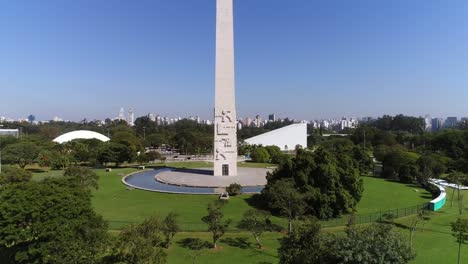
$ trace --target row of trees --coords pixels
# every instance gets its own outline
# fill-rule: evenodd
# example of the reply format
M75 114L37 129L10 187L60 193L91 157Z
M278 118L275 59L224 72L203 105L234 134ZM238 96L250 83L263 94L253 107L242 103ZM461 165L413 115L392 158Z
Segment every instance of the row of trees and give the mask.
M134 127L130 127L123 121L116 121L106 120L105 124L84 120L80 122L52 122L45 124L35 125L25 122L4 123L5 128L20 128L23 137L33 136L43 141L50 141L62 134L77 130L91 130L108 136L112 139L122 136L121 132L125 131L135 136L131 141L133 147L156 147L167 146L171 148L177 149L182 153L195 155L212 153L214 129L212 125L200 124L195 121L184 119L172 124L159 124L148 117L150 116L143 116L136 119ZM238 137L239 141L294 123L287 119L283 121L270 122L261 128L251 127L246 127L238 131Z
M275 146L268 146L246 145L242 145L239 149L239 155L246 155L250 156L250 157L253 162L264 163L268 163L279 164L285 161L291 157L290 155L283 153L279 147Z
M143 163L163 158L158 152L146 152L141 141L128 126L118 126L113 129L113 136L111 141L104 143L95 139L82 139L76 140L62 144L57 144L36 136L25 136L19 139L12 137L2 137L1 142L2 146L2 160L5 163L15 164L22 168L30 164L35 163L43 167L50 167L54 169L63 169L73 164L85 163L90 165L105 164L111 163L117 166L122 163L135 161Z

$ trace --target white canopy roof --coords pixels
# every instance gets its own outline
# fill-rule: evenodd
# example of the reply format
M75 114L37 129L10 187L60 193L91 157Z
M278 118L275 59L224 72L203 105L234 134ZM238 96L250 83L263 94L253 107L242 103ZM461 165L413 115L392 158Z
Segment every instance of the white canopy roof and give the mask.
M92 131L83 130L79 130L77 131L73 131L62 135L54 139L53 141L58 143L60 144L71 141L77 139L97 139L101 141L106 142L110 140L109 138L99 133Z
M291 125L274 130L248 139L244 140L244 142L250 145L274 146L278 146L281 150L285 151L290 150L294 150L297 145L307 148L307 123L296 123Z

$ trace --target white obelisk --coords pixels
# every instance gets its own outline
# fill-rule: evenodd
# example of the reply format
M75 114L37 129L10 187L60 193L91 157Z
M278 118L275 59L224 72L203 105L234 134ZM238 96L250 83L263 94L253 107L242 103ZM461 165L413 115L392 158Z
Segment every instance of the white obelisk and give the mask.
M215 97L215 109L214 113L215 117L214 126L215 126L214 145L214 176L233 176L237 175L237 135L235 97L235 80L234 57L234 34L233 11L233 0L217 0L216 33L216 64Z

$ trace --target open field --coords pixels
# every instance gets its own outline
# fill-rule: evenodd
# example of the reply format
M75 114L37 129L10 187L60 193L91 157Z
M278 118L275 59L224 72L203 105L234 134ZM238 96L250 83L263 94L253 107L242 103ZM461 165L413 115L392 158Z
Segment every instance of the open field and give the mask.
M458 244L453 236L452 237L450 223L455 221L459 217L459 213L457 205L457 199L455 195L454 207L450 207L451 195L451 191L448 192L447 204L439 211L431 215L431 220L424 224L419 225L420 230L417 231L415 235L415 248L417 256L415 260L411 263L419 264L440 263L457 263ZM468 243L465 243L462 247L462 259L461 263L468 263ZM463 191L463 203L465 206L464 218L468 218L468 213L466 209L468 202L468 191ZM396 222L407 225L410 223L410 218L404 218ZM409 230L403 230L401 231L409 236Z
M432 198L432 195L424 189L416 185L408 184L404 184L379 178L371 177L362 177L364 182L364 193L362 198L357 207L357 214L365 214L388 210L413 206L429 202Z
M169 263L190 263L190 251L176 242L186 238L200 238L206 241L210 241L210 234L203 231L207 228L199 219L205 214L207 204L217 199L216 196L194 195L178 195L164 194L135 190L128 190L121 182L121 175L137 170L129 168L127 169L115 169L111 172L106 172L102 169L96 170L100 177L100 189L94 192L93 203L97 211L109 222L111 230L118 230L129 224L141 222L144 218L156 214L164 215L171 211L176 211L180 216L180 223L185 232L178 234L173 245L169 250ZM455 201L454 208L450 207L451 192L449 192L447 204L440 212L433 213L430 221L420 226L423 230L417 231L415 235L415 246L417 257L412 263L420 264L435 263L456 263L457 249L457 244L450 232L450 222L455 221L458 215ZM221 249L215 251L208 249L198 258L197 263L278 263L276 250L279 245L278 239L283 235L279 233L267 233L263 238L265 249L261 250L256 249L253 239L249 233L236 231L234 226L233 231L228 233L225 238L220 244ZM416 186L407 185L372 177L363 177L365 190L362 199L357 208L357 214L364 214L417 205L431 200L430 193ZM231 199L224 209L225 217L233 219L235 223L241 218L243 213L250 208L247 202L249 195L243 195ZM204 164L194 163L170 163L171 166L194 168ZM411 217L396 220L402 226L408 224ZM37 181L43 178L50 173L40 173L33 176ZM468 245L464 245L465 255L463 260L468 261ZM464 191L464 204L468 206L468 191ZM275 218L276 223L285 226L285 219ZM60 177L61 171L53 171L51 176ZM400 228L401 233L409 236L408 230ZM340 232L341 228L327 229L333 232Z

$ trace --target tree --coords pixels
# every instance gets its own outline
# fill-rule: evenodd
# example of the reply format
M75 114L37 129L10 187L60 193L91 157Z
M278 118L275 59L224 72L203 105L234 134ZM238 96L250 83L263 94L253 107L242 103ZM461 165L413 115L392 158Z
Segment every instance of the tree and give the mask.
M354 146L352 150L352 157L356 162L357 160L359 170L361 175L365 175L369 173L372 169L373 167L373 160L364 148L360 146Z
M285 155L278 146L266 146L265 148L269 154L271 163L278 164L280 164L283 160L283 156Z
M102 145L98 151L98 156L97 158L100 163L115 163L117 168L121 163L128 162L132 161L134 157L134 152L127 146L123 144L109 142Z
M136 161L141 165L151 162L150 161L150 157L145 153L141 153L137 156Z
M313 220L309 220L303 223L296 223L292 232L280 240L280 248L278 249L278 253L281 264L317 264L322 263L322 253L323 251L320 236L320 226L318 222Z
M208 225L208 231L212 233L213 247L217 249L217 241L224 235L228 228L231 222L230 218L229 220L223 221L224 216L221 209L222 203L218 202L214 203L210 203L207 208L208 214L202 218L202 221Z
M349 154L338 151L331 152L323 147L320 147L314 151L305 150L299 149L295 157L282 163L273 173L268 174L267 178L268 182L261 195L263 200L268 202L267 207L274 213L279 213L287 216L291 220L296 219L302 215L311 215L321 219L336 217L344 213L353 211L362 194L362 180L359 175L359 171L356 163Z
M29 171L23 169L11 167L6 167L2 168L2 173L0 173L0 186L7 184L18 183L26 182L30 181L32 177L32 173Z
M49 167L55 170L64 169L69 166L73 158L68 151L64 151L60 152L56 150L44 150L39 153L39 154L37 158L38 165L41 167Z
M28 165L32 163L36 158L39 153L39 149L34 143L26 141L22 141L22 142L11 144L5 147L3 151L3 155L2 159L9 163L18 165L20 168L24 168Z
M42 167L50 167L51 163L51 152L48 150L43 150L38 154L37 161L39 166Z
M97 263L107 241L107 223L93 211L90 192L77 188L64 179L46 179L40 182L31 181L12 185L6 185L0 193L0 244L0 251L8 253L8 260L15 263L36 264L47 263L66 264L70 263L85 264L92 264Z
M447 177L447 180L452 183L457 185L457 188L452 188L452 194L451 207L453 207L453 203L454 197L455 189L457 189L458 197L458 201L460 201L460 187L461 183L466 177L467 176L463 173L459 172L452 172L454 173L450 173Z
M292 227L293 220L296 220L300 217L305 213L307 204L306 203L303 195L295 190L292 180L281 180L267 186L268 189L261 193L267 197L268 205L273 210L278 212L282 215L288 217L288 227L289 233L292 232L293 225Z
M78 184L82 189L92 188L97 190L99 186L98 183L99 177L95 172L88 168L84 167L77 166L74 166L67 168L64 173L64 177L68 177Z
M410 219L409 231L410 233L410 246L411 254L414 255L413 244L414 239L414 235L417 229L417 226L421 223L423 223L429 220L429 212L424 210L418 210L417 214Z
M165 237L165 247L168 249L174 236L180 231L180 227L177 221L178 214L171 212L164 218L163 222L162 231Z
M419 118L415 117L407 116L401 114L393 117L388 115L385 115L379 118L375 121L370 124L379 129L386 131L404 131L415 134L422 133L424 130L425 124L423 118Z
M458 251L458 263L460 264L461 262L461 247L463 243L467 240L468 240L468 219L464 219L458 218L456 222L451 223L451 224L453 235L457 240L459 244Z
M105 263L120 263L131 264L136 263L159 264L166 263L167 256L163 249L164 248L165 240L164 235L161 230L163 225L161 222L159 217L155 216L147 219L142 223L138 225L132 225L124 229L119 235L116 242L112 247L112 253L105 259Z
M238 226L240 229L248 231L253 235L257 243L259 250L262 246L260 238L262 234L270 229L271 225L269 218L269 214L264 211L254 209L250 209L244 213L243 217Z
M257 147L252 151L251 156L252 161L260 163L268 163L270 160L270 155L267 150L263 147Z
M434 154L430 155L424 155L419 158L416 162L423 177L423 179L418 182L423 183L427 182L430 178L437 178L442 174L446 172L447 168L442 160L443 159L439 156Z
M236 196L241 194L242 190L242 186L240 184L236 183L233 183L226 187L226 192L231 196Z
M361 228L352 227L347 229L345 236L333 235L324 238L323 247L326 249L323 254L321 263L328 264L341 263L358 264L362 263L377 264L383 263L402 264L407 263L414 258L414 257L408 244L402 236L392 225L386 224L373 224L369 226Z

